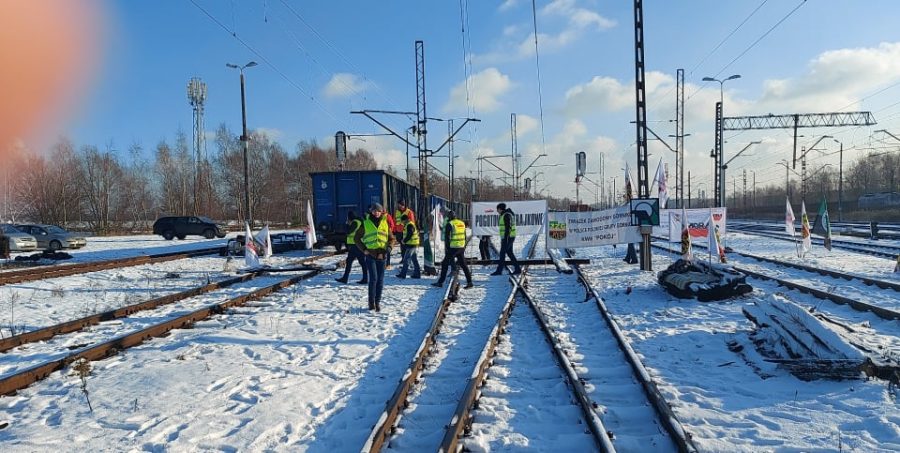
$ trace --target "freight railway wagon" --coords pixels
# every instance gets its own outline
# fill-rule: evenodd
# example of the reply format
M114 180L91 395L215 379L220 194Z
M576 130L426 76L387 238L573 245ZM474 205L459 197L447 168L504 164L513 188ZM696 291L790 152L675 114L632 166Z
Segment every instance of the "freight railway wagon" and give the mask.
M352 210L359 216L365 213L368 206L374 203L381 203L392 216L399 200L405 200L415 213L418 221L423 212L419 205L419 191L417 187L380 170L351 171L311 173L313 192L314 220L317 233L325 236L328 245L334 245L339 251L343 247L347 231L347 213ZM468 205L461 203L451 203L440 197L431 195L428 212L436 206L449 207L467 222L469 215Z

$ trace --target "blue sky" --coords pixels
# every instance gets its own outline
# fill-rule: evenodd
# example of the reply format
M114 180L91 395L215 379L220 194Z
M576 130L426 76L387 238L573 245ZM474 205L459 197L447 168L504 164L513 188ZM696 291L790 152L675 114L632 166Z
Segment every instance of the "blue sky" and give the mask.
M607 158L606 179L621 175L626 159L634 166L634 125L633 11L631 1L559 0L536 1L543 103L543 140L541 134L531 1L376 1L308 2L285 0L165 0L150 2L103 1L107 23L100 63L75 112L56 132L70 136L78 144L92 144L124 150L135 141L150 149L161 139L172 140L178 128L190 134L192 118L184 87L192 76L207 82L206 129L211 132L223 121L236 133L241 126L238 74L224 64L257 61L259 66L247 69L248 127L265 131L291 151L299 140L314 139L327 146L337 130L363 134L383 132L372 122L349 111L363 109L415 111L414 41L425 41L428 116L447 118L475 116L483 121L460 134L458 175L469 175L477 155L508 154L510 113L518 114L519 149L526 164L543 151L550 155L539 163L561 163L559 167L541 168L538 186L558 196L574 196L574 152L587 151L589 171L597 171L600 152ZM709 180L714 104L719 98L719 84L701 82L702 76L743 76L725 84L726 115L744 115L871 110L879 122L878 127L805 130L805 145L826 133L844 141L846 149L888 145L894 140L873 130L886 129L900 136L900 32L895 24L900 8L897 1L778 0L684 1L647 0L644 4L649 125L663 137L674 133L675 69L686 69L687 165L698 185ZM776 162L790 155L790 134L779 131L727 133L726 154L757 140L763 141L731 165L730 171L757 171L760 185L784 181ZM372 150L381 163L403 167L405 146L395 138L370 137L364 142L349 142ZM651 174L662 155L674 177L674 155L651 141ZM429 145L445 137L445 124L430 123ZM383 119L399 131L412 124L405 116L387 116ZM256 54L239 42L229 31L255 49ZM466 35L462 34L462 15L467 18ZM834 157L817 157L818 164L830 161ZM467 106L465 77L470 79ZM466 70L466 50L472 67Z

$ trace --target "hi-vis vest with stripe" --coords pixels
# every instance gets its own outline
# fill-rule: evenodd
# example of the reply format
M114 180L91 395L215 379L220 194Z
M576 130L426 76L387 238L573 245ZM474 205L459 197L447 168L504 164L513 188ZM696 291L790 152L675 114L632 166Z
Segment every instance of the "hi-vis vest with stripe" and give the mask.
M379 226L376 227L374 223L367 217L363 224L364 228L364 234L362 238L363 243L367 249L384 249L387 244L390 231L388 223L385 219L382 219Z
M405 244L409 246L418 246L420 243L420 241L417 228L415 224L411 222L406 224L405 228L412 228L412 233L410 237Z
M499 231L501 238L505 236L507 226L505 222L506 217L505 213L500 216L499 225ZM516 235L515 215L511 213L510 214L511 223L508 227L510 231L509 237L515 237Z
M355 245L355 235L358 229L362 224L361 220L357 218L352 220L349 233L346 238L346 244L351 245Z
M448 222L449 226L453 229L451 231L449 247L452 248L461 248L465 247L465 226L464 222L458 219L453 219Z

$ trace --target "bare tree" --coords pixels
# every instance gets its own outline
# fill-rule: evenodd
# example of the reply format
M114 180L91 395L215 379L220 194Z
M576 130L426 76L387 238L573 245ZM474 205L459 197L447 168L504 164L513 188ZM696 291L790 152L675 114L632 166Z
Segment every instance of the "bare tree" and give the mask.
M143 147L138 143L133 143L129 148L130 161L123 169L123 178L119 195L118 208L115 218L121 222L130 222L131 229L138 228L145 229L156 216L152 194L150 164L142 157Z
M111 213L114 209L112 202L116 200L122 175L122 169L110 146L105 151L101 152L94 146L86 146L82 148L80 167L85 186L84 197L88 215L87 219L92 229L101 234L111 232Z

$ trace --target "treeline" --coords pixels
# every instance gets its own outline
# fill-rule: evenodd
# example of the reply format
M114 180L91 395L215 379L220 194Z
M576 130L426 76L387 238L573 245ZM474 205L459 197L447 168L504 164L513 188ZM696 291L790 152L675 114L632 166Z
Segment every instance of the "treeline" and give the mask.
M178 131L173 142L164 139L147 151L142 143L134 143L123 150L114 146L78 145L62 137L45 152L13 147L3 165L3 210L0 215L5 223L26 221L54 224L77 229L86 229L98 234L146 231L155 219L164 215L201 215L239 225L244 222L243 149L239 137L222 124L208 143L206 159L195 159L189 135ZM248 152L251 209L255 222L294 226L305 225L307 204L312 192L310 172L337 171L339 165L333 148L322 148L314 141L300 141L293 150L287 150L263 133L250 133ZM375 156L365 148L348 152L343 170L371 170L379 168ZM493 200L516 198L511 188L486 179L476 183L478 199ZM430 172L429 184L431 191L449 199L449 180ZM465 201L472 199L470 183L460 179L454 189L454 199ZM387 171L418 184L418 174L403 175L388 166ZM551 200L551 206L557 208L568 206L570 200Z
M786 195L798 210L802 199L806 200L808 210L815 211L823 197L827 199L832 217L837 218L836 214L840 206L848 220L871 220L870 207L858 207L858 200L862 195L883 192L900 192L900 153L888 151L888 153L864 155L849 164L845 163L843 171L843 194L840 193L840 171L838 167L832 166L809 168L805 186L797 175L791 174L789 184L773 184L758 188L754 192L751 179L745 192L742 180L738 182L736 192L730 180L727 188L728 192L727 201L730 210L738 215L769 214L776 216L783 215Z

